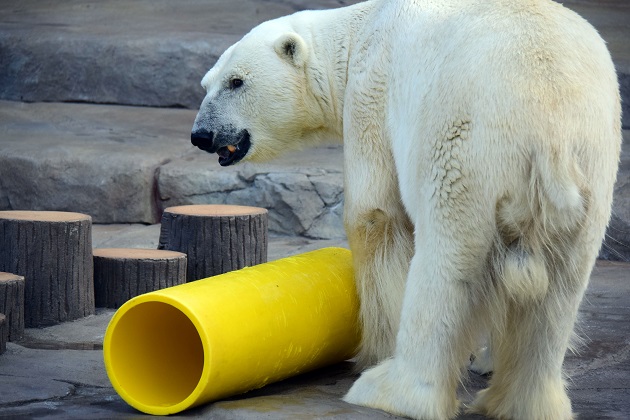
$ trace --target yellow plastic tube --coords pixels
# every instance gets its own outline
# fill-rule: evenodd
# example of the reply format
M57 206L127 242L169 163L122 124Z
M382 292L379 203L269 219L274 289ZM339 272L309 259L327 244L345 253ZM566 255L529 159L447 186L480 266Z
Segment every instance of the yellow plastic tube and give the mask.
M359 344L358 301L354 284L350 251L342 248L327 248L138 296L125 303L114 315L104 336L104 360L108 376L114 388L127 403L145 413L159 415L173 414L195 406L251 390L294 375L351 358Z

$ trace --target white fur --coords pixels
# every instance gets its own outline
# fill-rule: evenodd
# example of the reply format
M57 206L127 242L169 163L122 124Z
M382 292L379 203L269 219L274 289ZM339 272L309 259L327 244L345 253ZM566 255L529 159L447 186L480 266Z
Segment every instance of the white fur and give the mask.
M486 375L491 374L494 368L493 363L490 346L486 345L477 349L472 356L471 362L468 368L469 370L481 375Z
M562 365L580 303L608 221L620 147L620 101L614 68L605 45L594 29L576 14L549 0L376 0L337 10L299 13L260 25L225 53L202 82L208 92L194 127L205 127L208 109L221 116L220 120L251 132L252 147L245 159L266 159L284 150L331 138L343 139L345 152L345 222L354 258L361 303L363 342L357 361L362 368L381 362L363 373L345 397L346 401L420 419L451 418L459 411L455 392L478 335L490 331L494 373L489 388L481 392L470 409L493 417L520 419L572 419L571 406L564 387ZM225 83L235 74L244 79L244 89L237 94L226 93ZM287 36L293 40L290 48L279 48Z

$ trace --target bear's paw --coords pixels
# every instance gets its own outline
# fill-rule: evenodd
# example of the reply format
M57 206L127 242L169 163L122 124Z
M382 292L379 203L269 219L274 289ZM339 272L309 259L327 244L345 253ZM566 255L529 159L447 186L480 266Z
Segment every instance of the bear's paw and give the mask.
M395 359L388 359L375 367L367 370L361 376L353 385L344 398L347 403L383 410L393 414L424 420L448 419L453 417L457 414L459 405L455 395L438 389L435 385L421 382L408 370L396 368Z

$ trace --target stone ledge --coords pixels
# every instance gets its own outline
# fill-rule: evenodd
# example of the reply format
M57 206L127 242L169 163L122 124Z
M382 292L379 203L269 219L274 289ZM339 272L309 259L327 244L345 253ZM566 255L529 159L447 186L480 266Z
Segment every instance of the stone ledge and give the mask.
M253 205L270 209L270 230L276 233L324 238L344 237L342 222L343 183L341 147L323 147L289 154L269 164L242 164L227 168L219 167L216 158L191 146L188 138L196 111L82 104L45 103L27 104L0 100L0 210L52 210L80 212L91 215L95 223L158 223L163 209L169 206L187 204L232 204Z
M121 0L45 2L34 0L0 3L0 63L6 63L0 72L0 99L24 101L66 101L148 106L198 108L204 95L199 83L203 75L216 61L223 51L259 23L300 10L330 8L353 4L359 1L307 0L240 0L236 9L230 0L179 0L176 4L167 1L139 0L132 2ZM630 6L626 0L563 0L563 4L581 15L595 26L607 42L618 71L624 111L624 126L630 129L630 44L627 40L630 32L626 23L630 17Z
M225 168L220 167L216 162L216 157L205 154L191 154L184 158L171 161L160 168L157 178L159 202L162 209L177 205L210 203L223 204L253 205L269 209L269 230L274 233L327 239L344 237L343 218L343 152L341 146L326 146L305 151L290 153L272 162L264 164L245 163Z
M275 1L239 0L237 8L230 0L181 0L174 2L155 0L137 0L130 2L123 0L44 2L33 0L22 0L18 3L4 2L0 4L0 77L0 98L10 100L60 102L65 101L147 106L198 108L204 94L200 84L202 76L216 61L221 53L259 23L307 8L340 7L339 2L332 0L306 1ZM352 0L343 3L352 4L360 0Z
M29 104L0 101L0 135L2 143L0 150L0 209L73 211L90 214L97 223L135 222L154 223L159 219L154 196L155 172L160 165L192 149L188 139L195 111L96 105L47 103Z

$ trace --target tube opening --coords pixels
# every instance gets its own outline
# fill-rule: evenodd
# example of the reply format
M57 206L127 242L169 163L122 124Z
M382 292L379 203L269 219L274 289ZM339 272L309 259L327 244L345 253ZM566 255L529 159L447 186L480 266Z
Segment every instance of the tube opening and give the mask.
M204 368L204 350L200 336L192 321L180 310L166 303L153 301L141 303L131 308L118 319L116 326L111 332L108 349L110 358L108 375L117 382L120 388L116 390L131 404L144 411L144 407L138 407L134 402L143 406L163 408L179 404L191 395L199 383Z

